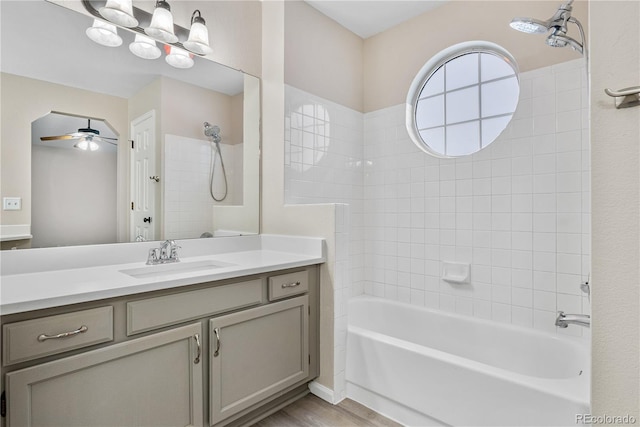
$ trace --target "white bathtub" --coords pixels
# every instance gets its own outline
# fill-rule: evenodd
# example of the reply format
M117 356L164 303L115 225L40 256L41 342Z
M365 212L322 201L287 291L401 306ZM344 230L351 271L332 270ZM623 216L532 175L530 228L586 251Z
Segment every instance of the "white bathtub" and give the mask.
M347 396L406 425L419 426L576 426L576 414L589 414L589 374L590 364L588 346L580 340L554 336L529 329L426 309L373 297L361 296L350 300L346 366Z

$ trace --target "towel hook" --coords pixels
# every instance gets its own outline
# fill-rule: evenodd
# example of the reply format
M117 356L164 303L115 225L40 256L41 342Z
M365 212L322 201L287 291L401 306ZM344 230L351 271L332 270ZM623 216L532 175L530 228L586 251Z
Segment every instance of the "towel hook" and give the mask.
M640 86L635 86L621 89L617 91L612 90L608 88L605 88L605 93L610 96L615 98L615 105L617 109L631 107L640 105Z

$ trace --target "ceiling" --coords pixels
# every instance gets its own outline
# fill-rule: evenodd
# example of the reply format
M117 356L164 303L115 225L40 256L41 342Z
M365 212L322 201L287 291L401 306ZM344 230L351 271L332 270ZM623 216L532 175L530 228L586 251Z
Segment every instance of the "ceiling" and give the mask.
M410 1L378 0L304 0L310 5L362 38L367 38L384 31L412 18L435 8L449 0L416 0Z

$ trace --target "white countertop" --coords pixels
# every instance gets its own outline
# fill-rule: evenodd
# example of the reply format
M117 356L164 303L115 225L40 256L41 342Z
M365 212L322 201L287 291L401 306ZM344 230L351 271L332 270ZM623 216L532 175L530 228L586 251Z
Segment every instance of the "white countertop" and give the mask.
M260 235L212 239L200 239L177 241L182 247L180 267L184 267L189 263L207 261L220 264L216 267L200 269L196 271L171 271L160 274L135 278L121 271L145 268L146 255L149 248L156 247L158 243L82 246L70 248L53 248L16 251L5 251L1 254L2 268L0 287L0 314L4 315L58 306L170 288L322 263L326 261L323 239L284 236ZM122 251L136 253L141 252L144 261L121 263ZM67 267L60 269L43 269L44 260ZM118 262L109 264L109 253L118 255L110 257ZM73 262L68 261L68 256L82 258ZM57 257L64 257L66 262L55 263Z

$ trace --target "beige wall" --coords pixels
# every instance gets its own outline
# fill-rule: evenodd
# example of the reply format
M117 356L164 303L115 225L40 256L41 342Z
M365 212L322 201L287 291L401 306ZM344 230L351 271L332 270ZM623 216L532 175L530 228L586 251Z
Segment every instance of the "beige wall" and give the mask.
M550 18L559 5L559 1L468 1L450 1L441 6L364 41L364 113L404 103L412 80L427 60L443 49L460 42L475 40L485 40L504 46L515 58L522 72L553 64L579 58L578 54L568 48L553 48L546 46L543 35L529 35L511 29L508 24L513 17L526 16L542 19ZM587 20L587 1L578 0L574 4L574 15L586 28ZM577 28L572 24L568 34L579 38Z
M285 2L285 83L343 105L358 111L362 111L363 105L363 60L363 40L304 2L297 0Z
M161 78L162 94L161 98L162 112L161 135L169 134L198 139L205 139L203 123L206 121L213 125L218 125L221 129L221 135L224 142L235 141L235 137L232 133L233 129L231 116L232 112L231 97L224 94L168 78Z
M93 152L82 151L74 148L57 148L38 145L32 145L32 207L31 230L33 237L30 247L48 247L113 243L117 242L116 204L117 160L117 151L103 149Z
M13 75L2 73L0 77L2 121L0 144L2 150L0 183L0 192L3 197L12 196L22 197L22 211L1 211L1 223L6 225L13 224L30 224L31 220L31 122L53 111L105 119L123 138L120 143L127 145L126 137L128 133L127 106L127 99L92 92ZM127 150L119 150L118 166L119 170L118 176L124 176L119 172L125 172L120 168L126 168L126 158ZM125 222L123 204L120 204L118 221L120 228ZM121 190L126 189L126 180L118 179L119 195ZM126 203L123 198L119 203Z
M243 118L244 96L244 92L231 97L231 114L230 118L231 122L231 133L235 138L231 141L224 141L228 144L239 144L243 143L244 137L243 125L244 121ZM256 100L256 105L259 105L259 88L258 89L258 97ZM259 80L257 85L259 86ZM258 139L259 141L259 134Z
M640 1L594 1L590 3L591 55L591 138L592 160L592 312L593 316L592 339L592 413L598 415L632 415L639 419L640 355L639 337L640 333L640 166L640 107L615 110L613 99L602 92L605 87L616 89L640 84Z
M265 233L322 237L326 239L328 261L321 267L320 300L320 314L321 318L320 333L320 376L317 381L328 388L333 388L333 275L335 260L335 236L335 205L306 205L284 206L284 74L285 46L284 27L284 3L279 1L267 1L263 4L262 77L262 124L262 202L261 231Z
M260 80L252 76L245 75L244 82L244 94L233 97L233 102L241 104L244 99L246 105L239 110L242 126L237 125L237 115L232 115L232 127L238 127L243 139L238 142L242 144L242 175L241 179L242 187L242 201L240 206L227 206L213 205L213 230L220 229L253 233L260 228L260 199L260 132L259 125L261 116L260 89Z

